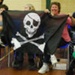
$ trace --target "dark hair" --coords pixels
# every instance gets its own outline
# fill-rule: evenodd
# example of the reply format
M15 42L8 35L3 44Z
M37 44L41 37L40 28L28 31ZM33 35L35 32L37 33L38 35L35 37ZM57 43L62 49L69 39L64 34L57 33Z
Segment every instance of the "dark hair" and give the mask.
M74 17L75 19L75 11L72 15L72 17Z
M0 5L2 4L4 0L1 0Z
M50 6L50 10L51 10L51 6L54 5L54 4L58 6L59 11L58 11L60 14L61 6L59 2L52 2Z
M8 6L4 4L2 4L1 6L0 4L0 8L5 8L3 9L8 10Z

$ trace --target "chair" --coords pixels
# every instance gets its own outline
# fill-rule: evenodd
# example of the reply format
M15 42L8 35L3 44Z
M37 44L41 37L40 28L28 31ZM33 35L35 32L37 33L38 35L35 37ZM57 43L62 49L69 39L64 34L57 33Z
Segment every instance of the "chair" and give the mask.
M59 47L59 48L63 53L64 51L63 57L66 58L68 57L64 57L67 55L67 51L66 50L68 49L69 45L69 43L67 43L64 45ZM68 25L68 31L70 35L71 39L72 37L71 29L72 31L72 29L70 25Z
M68 62L67 66L68 66L67 70L66 75L74 75L75 71L75 42L71 42L69 46L68 55Z
M10 67L10 52L9 54L10 50L10 47L9 49L8 45L4 45L6 46L0 46L0 65L1 63L1 62L4 58L8 56L8 67Z
M67 48L68 49L67 54L67 71L69 69L70 71L71 65L72 63L74 58L73 57L73 53L75 50L75 31L71 30L70 32L71 36L71 42L70 43L65 45L65 46L60 47L61 49L64 48L64 49Z
M60 47L60 50L63 50L63 58L67 58L67 52L69 44L69 43L65 45Z

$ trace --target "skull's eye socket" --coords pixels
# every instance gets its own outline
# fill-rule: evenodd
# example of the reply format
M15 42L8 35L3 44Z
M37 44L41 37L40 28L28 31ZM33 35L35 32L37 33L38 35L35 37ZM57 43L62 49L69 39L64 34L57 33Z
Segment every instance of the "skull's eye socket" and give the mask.
M33 25L36 26L37 26L39 22L38 22L34 20L33 21Z
M27 21L26 24L29 25L30 25L30 21Z

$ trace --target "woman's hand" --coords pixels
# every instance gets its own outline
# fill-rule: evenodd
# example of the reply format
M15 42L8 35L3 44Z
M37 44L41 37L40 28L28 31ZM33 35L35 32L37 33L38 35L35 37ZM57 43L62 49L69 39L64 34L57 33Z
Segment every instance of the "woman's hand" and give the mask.
M4 8L0 8L0 14L4 11L6 10Z
M50 13L51 12L47 9L46 8L44 12L46 13Z

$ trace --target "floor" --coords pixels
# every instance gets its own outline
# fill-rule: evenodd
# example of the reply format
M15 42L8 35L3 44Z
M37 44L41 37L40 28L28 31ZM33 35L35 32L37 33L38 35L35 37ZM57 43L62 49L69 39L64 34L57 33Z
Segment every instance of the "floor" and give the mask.
M0 75L42 75L40 74L38 73L36 69L36 71L32 71L23 69L24 70L18 70L11 68L3 68L5 69L0 69ZM44 74L43 75L66 75L66 71L64 70L52 70Z
M19 70L13 69L11 66L11 64L10 64L10 68L6 67L8 66L7 63L8 59L7 61L7 55L0 63L0 75L40 75L38 72L38 70L34 71L30 71L30 70L23 68L25 69ZM64 70L50 70L50 71L42 75L66 75L66 71ZM10 63L12 63L14 53L13 55L13 51L11 54L11 61L10 59L11 62ZM27 56L25 56L25 61L26 59L27 61ZM2 49L2 53L3 52L2 54L4 53ZM27 63L26 61L24 62ZM8 52L8 51L7 50L7 52Z

